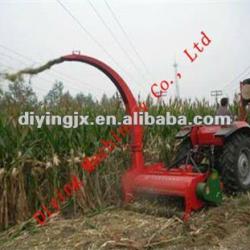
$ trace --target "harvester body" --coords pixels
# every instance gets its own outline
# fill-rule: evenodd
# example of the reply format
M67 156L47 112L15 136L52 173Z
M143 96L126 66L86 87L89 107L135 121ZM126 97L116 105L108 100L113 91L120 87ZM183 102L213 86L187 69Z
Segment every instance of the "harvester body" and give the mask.
M249 125L245 121L240 122L236 122L228 126L197 126L183 128L177 136L183 139L188 139L189 147L187 151L173 166L166 166L162 163L158 163L151 165L144 164L142 137L143 139L143 129L141 125L132 125L130 130L131 140L131 166L124 174L122 178L122 188L124 195L125 202L133 201L137 193L144 192L173 196L183 197L185 201L185 208L184 219L188 219L192 210L197 210L204 206L205 202L212 202L218 204L221 200L221 196L222 186L219 179L219 173L224 175L225 182L222 183L236 191L243 189L246 190L250 188L250 169L249 165L250 153L250 130ZM61 57L59 61L76 61L86 63L91 65L102 71L115 85L120 93L125 105L128 114L133 118L135 112L140 112L140 109L131 91L128 86L118 73L106 64L94 58L88 56L77 54L72 54ZM213 159L209 165L202 163L202 157L196 162L193 156L204 146L214 160L214 153L216 148L227 147L223 152L229 159L227 162L224 158L224 168L217 167ZM246 117L245 105L250 102L250 80L240 85L241 89L244 94L241 98L241 117ZM236 149L234 154L234 149L241 140L243 146ZM234 167L232 170L231 165Z

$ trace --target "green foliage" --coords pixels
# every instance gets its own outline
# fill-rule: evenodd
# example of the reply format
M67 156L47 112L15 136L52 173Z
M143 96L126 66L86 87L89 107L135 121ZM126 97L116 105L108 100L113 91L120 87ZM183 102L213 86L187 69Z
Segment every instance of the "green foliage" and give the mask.
M124 114L124 108L118 93L109 98L104 94L100 102L94 101L91 95L78 94L74 97L67 92L63 92L63 86L62 82L56 82L43 101L39 102L30 84L26 84L22 81L17 81L10 85L8 91L0 94L0 168L6 171L6 177L13 174L13 169L18 169L23 175L22 181L26 191L27 199L23 198L29 209L29 217L42 204L48 204L50 198L55 195L56 189L60 189L69 180L71 175L75 174L86 183L84 194L82 198L72 199L71 209L86 213L89 209L94 210L112 205L116 205L121 201L120 178L124 170L130 166L130 159L128 142L129 138L125 138L122 144L118 146L108 159L99 166L97 171L91 175L84 173L80 166L83 155L92 156L100 145L100 139L111 139L110 130L117 128L109 126L83 126L76 128L64 128L60 126L44 126L40 129L33 126L20 126L17 121L19 115L26 111L33 111L37 114L44 114L47 110L56 115L73 114L74 111L93 117L100 115L114 115L120 119ZM162 160L167 162L172 158L174 141L174 136L180 127L176 126L151 126L145 127L144 140L144 149L146 161L157 161ZM149 107L149 114L155 115L164 115L168 111L174 115L186 115L190 120L195 114L203 115L215 113L213 108L204 100L178 100L170 100L168 104L154 105L152 98L148 97L146 102ZM4 190L3 181L0 185L0 197ZM4 206L8 206L8 202L2 204L0 199L0 209ZM7 223L12 224L16 222L14 218ZM10 193L8 199L13 199ZM13 185L9 181L6 185Z

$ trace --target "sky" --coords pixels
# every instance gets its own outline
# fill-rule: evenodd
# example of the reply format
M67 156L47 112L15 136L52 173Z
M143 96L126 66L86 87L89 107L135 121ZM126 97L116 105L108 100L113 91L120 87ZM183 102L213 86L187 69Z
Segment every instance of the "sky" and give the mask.
M136 97L140 94L143 100L151 92L150 88L153 83L159 84L163 80L171 81L175 79L175 73L173 65L176 60L181 78L178 83L181 98L205 98L212 101L210 94L211 90L223 90L223 95L231 98L239 88L239 81L250 77L250 34L249 30L250 18L250 0L133 0L105 0L89 0L0 0L0 71L14 72L26 67L37 66L49 60L77 51L103 61L115 69L127 83ZM110 80L98 70L86 64L68 62L57 66L32 78L33 87L39 97L44 96L56 80L61 80L72 95L81 92L85 94L91 93L93 97L98 99L105 93L109 96L115 93L116 89ZM176 95L175 82L170 87L164 100ZM212 41L206 46L202 45L201 40L202 36L201 31ZM184 52L185 48L192 55L197 52L197 57L192 63ZM203 47L203 52L198 52L193 48L194 42L199 42L199 46Z

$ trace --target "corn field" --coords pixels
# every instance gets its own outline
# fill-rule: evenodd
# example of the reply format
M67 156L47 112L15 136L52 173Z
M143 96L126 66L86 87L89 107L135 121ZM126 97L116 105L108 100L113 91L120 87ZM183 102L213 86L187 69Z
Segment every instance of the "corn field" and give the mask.
M60 126L44 126L40 128L33 126L19 126L17 117L25 111L33 111L37 114L43 114L47 111L57 115L71 114L75 111L93 117L100 115L114 115L120 119L124 114L124 108L120 97L117 93L109 99L105 94L100 101L93 101L91 95L85 95L81 93L73 97L68 92L64 92L62 83L57 81L42 101L38 101L36 96L30 84L21 80L10 83L8 91L0 90L0 226L2 230L22 221L29 219L41 204L46 204L64 184L68 182L71 175L77 175L85 184L84 190L78 193L69 200L62 210L63 216L73 216L77 214L85 214L98 211L109 206L120 206L122 199L120 188L120 178L123 172L130 164L129 138L124 138L122 143L113 151L109 158L102 163L94 173L89 174L83 171L79 164L85 155L91 156L99 146L100 139L110 139L110 130L116 128L109 126L81 126L77 128L64 128ZM145 161L150 162L163 161L167 163L172 159L175 141L174 136L178 130L179 126L149 126L144 128L144 147ZM163 102L155 105L149 96L145 102L149 108L149 114L156 115L164 115L167 111L174 115L185 115L191 120L194 115L201 115L214 114L216 108L210 105L206 100L169 100L167 105ZM233 105L231 109L236 113L237 105Z

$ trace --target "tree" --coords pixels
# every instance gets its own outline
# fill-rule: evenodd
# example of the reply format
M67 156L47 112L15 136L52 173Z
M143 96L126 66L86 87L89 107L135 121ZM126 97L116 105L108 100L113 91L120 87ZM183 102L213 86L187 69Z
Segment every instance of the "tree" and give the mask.
M38 102L37 97L31 86L31 83L27 84L25 84L23 80L18 80L8 85L9 90L4 93L4 101L8 103L14 103L19 105L20 106L33 106L37 104Z
M88 94L87 96L82 93L78 94L77 94L75 98L76 100L76 101L80 107L88 106L92 106L96 104L95 103L93 99L91 94Z
M60 81L56 81L52 88L45 97L44 100L45 104L47 104L49 106L57 106L59 104L60 100L61 99L63 95L63 91L64 87L62 82Z

